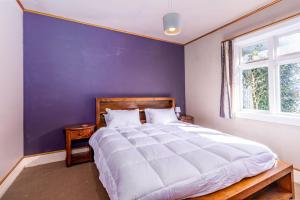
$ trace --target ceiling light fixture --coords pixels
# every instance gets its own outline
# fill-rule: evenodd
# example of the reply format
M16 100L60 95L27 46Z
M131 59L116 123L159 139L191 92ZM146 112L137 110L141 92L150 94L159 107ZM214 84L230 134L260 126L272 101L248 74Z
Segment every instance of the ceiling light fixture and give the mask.
M176 35L180 33L181 31L181 18L179 13L174 12L170 12L163 16L163 23L164 33L167 35ZM171 8L172 11L173 4L172 0L170 0Z

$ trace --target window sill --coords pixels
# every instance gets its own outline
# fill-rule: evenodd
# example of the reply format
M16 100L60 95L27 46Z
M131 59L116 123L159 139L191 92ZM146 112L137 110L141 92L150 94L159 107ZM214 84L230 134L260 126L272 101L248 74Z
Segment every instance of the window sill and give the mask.
M300 126L300 116L296 116L292 114L279 114L263 113L259 113L243 111L238 111L240 112L236 112L234 115L235 118L240 118L249 119L253 120L266 122L283 124L287 125Z

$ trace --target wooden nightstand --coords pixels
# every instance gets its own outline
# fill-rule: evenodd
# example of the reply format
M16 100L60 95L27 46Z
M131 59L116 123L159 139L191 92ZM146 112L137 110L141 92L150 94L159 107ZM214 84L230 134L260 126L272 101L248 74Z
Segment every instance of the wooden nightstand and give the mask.
M193 124L194 122L194 117L192 116L187 115L182 115L184 116L180 116L179 120L180 118L181 121Z
M67 167L72 166L72 164L74 164L91 161L93 160L93 155L91 147L89 145L89 151L81 153L72 154L72 141L78 140L89 139L94 132L95 128L95 125L91 124L83 124L81 125L77 125L73 126L65 127L66 141L66 163Z

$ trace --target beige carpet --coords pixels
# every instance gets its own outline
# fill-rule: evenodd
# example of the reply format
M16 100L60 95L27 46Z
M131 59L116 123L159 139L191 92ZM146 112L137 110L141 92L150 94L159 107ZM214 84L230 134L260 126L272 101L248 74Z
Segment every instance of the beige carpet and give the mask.
M109 199L106 192L98 178L98 172L94 163L87 163L73 166L69 168L65 167L65 162L58 162L45 165L37 166L38 167L25 168L5 194L1 200L107 200Z
M24 169L24 170L8 190L1 200L107 200L109 199L106 192L98 178L98 172L94 163L87 163L73 166L67 169L64 162L58 162L45 165ZM300 185L295 184L296 194L296 199L300 199Z

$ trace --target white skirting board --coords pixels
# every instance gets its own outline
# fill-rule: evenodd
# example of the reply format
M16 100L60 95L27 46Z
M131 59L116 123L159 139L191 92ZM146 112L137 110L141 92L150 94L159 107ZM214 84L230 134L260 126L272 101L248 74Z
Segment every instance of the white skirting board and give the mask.
M60 151L62 152L57 152L41 155L32 156L28 157L24 157L15 168L8 176L0 186L0 199L11 185L17 177L22 171L25 167L31 167L39 165L41 165L49 163L61 161L65 160L66 152L64 151ZM298 184L300 184L300 171L296 170L294 170L294 182ZM81 149L76 149L72 152L75 153L84 152L88 150L88 148L79 148Z
M65 160L66 156L66 152L65 151L61 151L59 152L55 152L47 154L38 155L34 156L24 157L22 159L19 163L14 169L6 178L2 183L0 186L0 199L11 185L24 168L29 167L46 164L49 163L61 161ZM77 153L84 152L88 150L88 148L79 148L74 150L73 149L73 153Z

